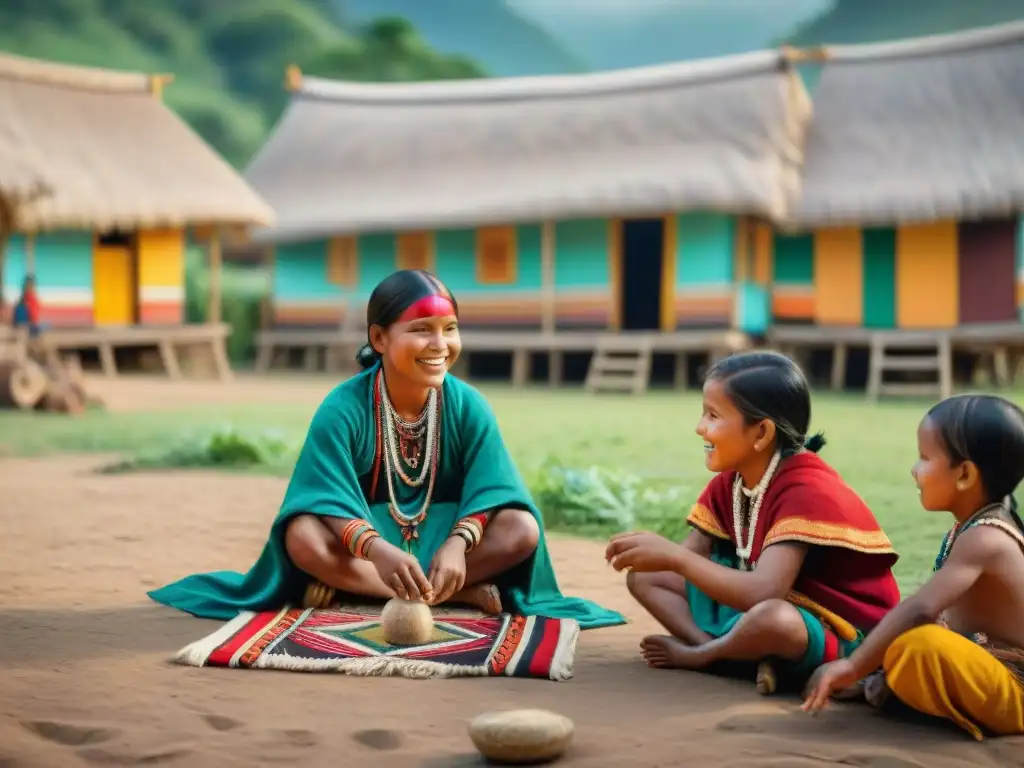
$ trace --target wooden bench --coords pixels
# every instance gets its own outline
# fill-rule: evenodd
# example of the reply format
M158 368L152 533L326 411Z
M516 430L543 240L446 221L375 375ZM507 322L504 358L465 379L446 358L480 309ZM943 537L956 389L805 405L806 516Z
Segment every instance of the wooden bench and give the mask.
M119 374L114 350L126 348L152 348L157 351L164 371L171 380L183 379L180 354L186 351L192 354L204 350L208 352L217 378L221 381L228 381L233 377L226 349L226 341L231 329L226 323L212 324L188 324L177 326L137 326L113 328L60 328L43 331L29 343L41 359L57 361L64 353L76 353L86 350L96 350L104 376L115 377Z

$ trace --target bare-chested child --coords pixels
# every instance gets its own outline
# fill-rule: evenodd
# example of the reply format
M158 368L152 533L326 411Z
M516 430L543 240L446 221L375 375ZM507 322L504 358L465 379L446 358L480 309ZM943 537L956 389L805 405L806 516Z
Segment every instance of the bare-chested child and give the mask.
M931 580L890 612L850 657L822 666L811 679L803 709L812 713L822 708L831 695L866 680L870 702L878 704L890 693L915 710L953 721L980 741L985 731L996 734L1024 734L1024 528L1011 495L1024 476L1024 411L1004 398L987 395L964 395L946 399L932 408L917 428L919 458L911 471L927 511L949 511L956 522L943 541Z
M900 601L891 568L898 556L867 505L817 453L825 442L820 435L808 436L811 408L809 388L803 373L790 359L776 353L755 352L727 357L709 370L703 392L703 412L695 431L704 440L706 467L716 473L691 510L688 520L693 529L681 545L651 533L625 533L612 538L605 555L617 570L630 570L626 583L633 595L671 634L645 637L641 644L644 659L652 667L704 669L720 661L760 663L756 680L761 694L774 692L778 674L802 684L821 663L848 655L884 615Z

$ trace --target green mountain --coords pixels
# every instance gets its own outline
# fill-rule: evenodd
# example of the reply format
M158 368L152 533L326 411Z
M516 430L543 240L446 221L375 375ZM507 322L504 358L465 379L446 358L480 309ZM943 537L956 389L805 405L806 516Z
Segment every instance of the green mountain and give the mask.
M885 2L881 0L834 0L832 7L820 16L801 26L789 39L793 44L805 46L827 44L878 42L894 39L952 32L1024 19L1024 3L1019 0L901 0L897 2Z
M409 20L431 46L440 51L467 56L477 62L492 76L516 76L579 72L588 68L584 61L568 51L558 39L558 34L522 16L501 0L335 0L335 8L346 23L360 25L383 16L397 16Z
M175 74L175 82L165 89L164 100L232 163L242 167L262 143L285 105L284 74L287 64L297 63L305 72L350 80L428 80L483 76L483 70L463 57L440 54L425 44L405 21L384 19L353 32L344 27L326 0L141 0L0 0L0 47L1 51L76 64Z
M829 8L830 0L631 0L507 0L508 4L546 29L595 69L610 69L661 64L667 62L739 53L763 48Z

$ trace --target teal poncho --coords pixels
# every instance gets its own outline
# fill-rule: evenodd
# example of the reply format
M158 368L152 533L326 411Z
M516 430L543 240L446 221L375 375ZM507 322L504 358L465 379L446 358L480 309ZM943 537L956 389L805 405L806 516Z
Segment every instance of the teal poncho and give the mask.
M367 495L376 449L375 413L373 385L379 364L336 387L320 405L313 418L278 515L272 525L269 539L255 565L245 574L226 571L193 575L149 593L151 599L203 618L229 620L242 611L261 611L298 603L310 578L293 565L285 550L284 539L287 521L305 512L325 516L367 519L388 542L403 547L400 527L391 517L378 489L378 500L368 501ZM475 388L449 375L444 379L439 473L426 519L419 525L412 551L426 572L437 549L447 539L456 521L472 514L505 508L527 509L541 525L541 516L508 453L489 405ZM588 600L563 596L557 583L541 526L541 538L533 556L497 579L504 610L518 614L577 619L582 629L624 624L625 618ZM402 498L403 510L418 509L414 498ZM378 486L387 486L382 475Z

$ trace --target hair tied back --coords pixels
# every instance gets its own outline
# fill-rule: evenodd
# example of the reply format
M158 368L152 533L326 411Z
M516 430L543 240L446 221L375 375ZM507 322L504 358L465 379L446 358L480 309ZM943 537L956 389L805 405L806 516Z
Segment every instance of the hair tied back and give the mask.
M817 453L825 446L827 442L823 432L818 432L808 437L804 444L805 451L806 450L813 453Z
M360 348L355 357L356 361L364 370L373 367L381 358L380 353L375 350L370 343L366 343Z

